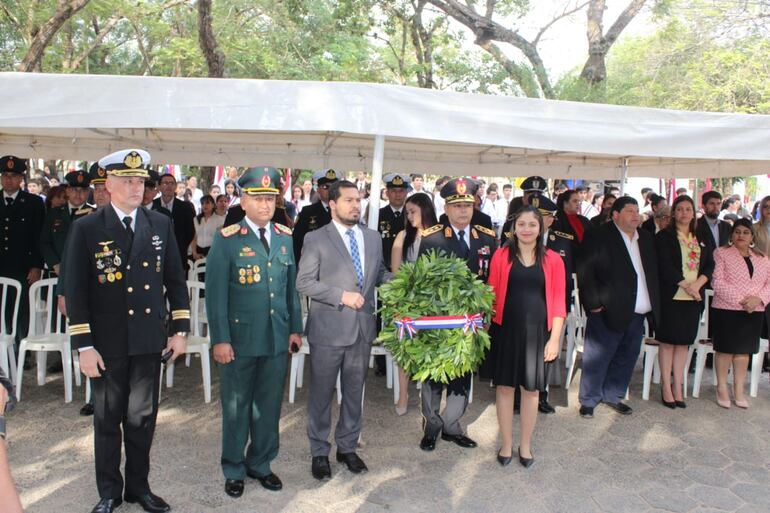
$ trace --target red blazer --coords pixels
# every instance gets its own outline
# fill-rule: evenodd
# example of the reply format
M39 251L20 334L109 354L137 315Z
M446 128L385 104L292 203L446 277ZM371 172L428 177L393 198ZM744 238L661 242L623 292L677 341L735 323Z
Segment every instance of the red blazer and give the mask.
M547 313L547 325L548 331L552 331L553 318L557 317L566 318L566 284L565 269L563 261L559 254L547 248L542 265L545 277L545 293ZM504 308L510 271L513 266L508 257L510 248L506 246L494 252L491 260L488 283L493 287L495 298L494 306L495 314L492 321L498 325L502 325Z

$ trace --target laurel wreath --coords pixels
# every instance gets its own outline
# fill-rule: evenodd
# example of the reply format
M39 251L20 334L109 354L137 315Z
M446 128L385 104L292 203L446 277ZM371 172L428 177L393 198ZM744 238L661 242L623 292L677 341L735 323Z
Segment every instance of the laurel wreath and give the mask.
M403 264L395 275L394 279L380 287L381 311L384 326L378 338L390 352L397 363L415 380L422 381L429 379L443 384L476 370L490 346L489 335L485 329L464 332L462 328L421 330L413 337L405 337L400 341L394 321L409 317L482 314L487 327L492 311L494 295L491 287L476 278L462 259L446 257L443 251L439 253L433 251L420 257L416 262Z

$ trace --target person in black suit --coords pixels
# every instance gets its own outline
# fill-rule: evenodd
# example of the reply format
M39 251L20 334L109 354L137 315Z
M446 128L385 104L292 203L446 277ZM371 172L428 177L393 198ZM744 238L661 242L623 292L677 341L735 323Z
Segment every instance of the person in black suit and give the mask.
M650 234L654 235L658 232L655 220L655 213L662 207L667 206L667 201L665 197L653 193L649 195L648 200L652 211L646 220L642 223L641 228L649 232Z
M178 251L183 268L185 272L190 269L187 257L190 245L195 235L194 219L195 217L195 207L190 203L176 198L175 194L177 182L174 176L168 173L160 176L159 181L161 196L153 201L153 209L164 208L170 212L173 223L175 236L178 247Z
M72 224L65 262L67 280L66 305L72 347L80 352L81 371L90 378L94 399L94 431L96 478L100 500L91 513L110 513L125 500L138 503L145 511L162 512L171 510L165 501L151 492L148 481L150 452L157 413L161 353L170 354L172 360L185 353L190 321L189 300L172 224L168 217L141 207L146 170L142 166L150 162L150 155L142 150L122 150L102 158L98 164L108 172L106 186L111 196L111 204ZM120 471L122 441L126 454L125 483ZM166 326L166 300L171 308L170 331Z
M148 177L145 181L145 185L142 205L149 210L157 211L171 218L171 212L154 201L158 193L158 182L160 177L159 173L151 169L147 169Z
M669 227L658 232L655 238L658 258L661 300L661 320L655 331L655 338L659 343L658 357L661 375L661 400L667 408L686 407L683 398L683 380L689 347L694 343L698 331L703 304L703 290L714 270L713 252L699 241L695 233L695 204L688 195L679 195L672 204L673 221Z
M441 190L441 195L445 200L446 221L423 230L419 252L419 256L434 251L443 251L448 257L458 257L465 260L470 271L484 281L488 280L489 264L496 247L495 232L490 228L471 224L473 205L476 195L477 183L467 178L456 178L448 182ZM427 451L434 450L437 437L440 433L443 440L452 442L461 447L472 448L478 444L464 434L460 422L468 403L468 395L472 375L469 373L446 384L427 380L421 390L422 413L424 421L424 435L420 443L420 449ZM446 405L443 414L439 415L442 392L447 388Z
M721 209L722 197L720 193L716 191L708 191L703 194L701 198L704 215L696 222L696 235L699 241L706 243L710 246L712 251L719 247L726 245L730 239L731 227L729 223L718 219Z
M295 260L299 265L305 236L308 232L316 230L331 222L332 219L328 204L329 188L333 183L343 178L342 174L337 172L333 169L323 169L317 171L312 175L317 184L317 191L318 201L304 207L299 214L293 230L293 240Z
M13 156L3 156L0 160L0 169L3 193L3 197L0 203L0 230L4 239L0 247L0 276L18 281L21 285L21 298L18 314L16 344L27 335L29 319L29 304L27 298L29 286L41 278L43 263L39 242L45 215L45 207L41 198L20 189L27 166L26 160ZM15 296L8 294L5 314L8 327L10 326Z
M581 256L581 248L587 232L593 228L589 220L585 217L579 214L581 201L579 192L575 190L567 190L557 198L557 208L556 217L551 227L552 230L572 236L573 249L572 254L575 261L579 260Z
M581 258L577 261L579 282L582 303L588 317L579 395L581 417L592 418L595 405L602 402L625 416L632 413L632 409L621 401L625 394L641 347L645 317L651 314L653 323L660 318L660 299L657 260L653 237L645 230L639 230L640 216L637 201L629 196L616 199L612 209L613 222L603 225L589 233L584 244Z
M395 173L390 173L383 178L386 185L386 193L389 201L388 205L383 207L379 210L378 225L378 231L381 235L383 255L386 267L391 271L391 256L393 244L396 237L404 228L404 206L408 191L410 187L410 178L406 175Z

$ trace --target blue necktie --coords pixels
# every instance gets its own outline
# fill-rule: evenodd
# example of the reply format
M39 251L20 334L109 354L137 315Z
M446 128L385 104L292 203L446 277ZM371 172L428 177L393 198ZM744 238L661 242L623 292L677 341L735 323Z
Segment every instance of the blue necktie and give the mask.
M349 229L345 232L349 239L350 245L350 251L353 263L356 273L358 284L359 289L363 289L363 274L357 241L353 229Z

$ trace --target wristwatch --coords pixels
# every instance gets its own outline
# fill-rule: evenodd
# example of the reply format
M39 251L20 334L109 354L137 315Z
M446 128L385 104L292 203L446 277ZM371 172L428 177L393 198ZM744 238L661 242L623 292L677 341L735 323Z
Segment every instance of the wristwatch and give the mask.
M184 338L187 338L188 334L188 332L180 331L181 332L177 332L173 335L182 337Z

